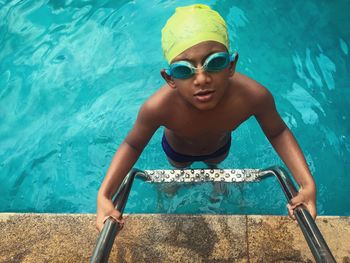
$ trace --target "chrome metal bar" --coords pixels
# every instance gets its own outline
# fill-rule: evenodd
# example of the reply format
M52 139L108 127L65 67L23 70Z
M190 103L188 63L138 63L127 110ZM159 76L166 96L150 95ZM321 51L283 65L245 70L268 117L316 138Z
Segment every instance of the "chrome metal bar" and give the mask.
M317 263L331 263L336 262L334 257L311 215L304 207L300 206L294 210L296 219L302 231L304 236L315 259ZM297 191L292 181L285 170L281 167L271 167L260 171L261 176L265 176L272 175L276 176L284 192L288 202L297 195Z
M94 249L90 262L93 263L107 262L116 236L121 228L120 224L113 218L109 217L106 221L97 241L97 243ZM129 195L132 184L136 175L140 174L142 177L144 172L140 170L133 168L127 175L124 179L117 192L113 198L113 202L116 208L122 215Z

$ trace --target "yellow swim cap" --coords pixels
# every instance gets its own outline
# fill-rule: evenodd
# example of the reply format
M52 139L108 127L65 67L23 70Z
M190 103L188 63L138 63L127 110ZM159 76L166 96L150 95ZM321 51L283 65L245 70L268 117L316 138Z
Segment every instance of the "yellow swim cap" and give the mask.
M216 41L223 44L229 51L229 42L226 24L220 14L210 8L209 6L201 4L189 5L191 6L178 7L173 15L168 20L162 31L162 47L164 55L168 63L169 63L178 55L187 49L199 43L206 41Z

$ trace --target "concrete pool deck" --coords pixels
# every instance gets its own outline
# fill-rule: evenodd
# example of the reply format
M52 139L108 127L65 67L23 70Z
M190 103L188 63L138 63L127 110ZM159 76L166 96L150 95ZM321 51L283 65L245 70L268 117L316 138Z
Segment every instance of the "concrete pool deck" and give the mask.
M222 215L183 215L161 214L133 214L128 216L124 229L119 234L116 239L111 253L109 262L315 262L300 229L295 222L284 216ZM88 262L96 242L98 235L94 225L95 215L91 214L34 214L0 213L0 262ZM316 222L337 261L341 263L350 263L350 217L319 216Z

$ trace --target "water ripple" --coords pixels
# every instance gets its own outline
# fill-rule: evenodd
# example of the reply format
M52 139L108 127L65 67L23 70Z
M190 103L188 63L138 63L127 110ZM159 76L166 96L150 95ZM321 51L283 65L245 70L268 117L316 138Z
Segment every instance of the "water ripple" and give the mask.
M7 70L1 74L0 75L0 88L1 86L0 93L0 99L2 99L7 95L10 90L9 87L9 83L11 75L10 70Z
M0 177L4 191L0 204L0 210L33 211L50 211L94 212L95 193L118 144L122 141L135 120L139 107L146 98L165 82L159 75L159 69L164 66L160 41L160 31L168 17L180 3L172 0L138 1L117 0L37 1L22 0L0 1L0 124ZM329 1L319 5L316 0L307 2L288 4L275 2L271 6L261 2L241 1L238 6L227 0L214 3L208 0L202 0L223 13L227 21L230 37L242 55L239 65L254 78L271 87L278 100L283 93L282 115L288 124L300 133L305 149L315 147L316 151L304 151L313 171L322 171L318 179L323 182L329 178L328 173L335 167L346 167L350 150L347 107L349 62L349 27L342 25L348 15L342 7L346 1ZM239 154L230 155L224 166L260 166L279 161L277 155L270 154L271 146L264 145L263 137L258 136L258 125L250 121L236 132L237 143L246 147L238 147ZM160 166L170 168L159 146L162 129L151 140L137 164L143 168ZM208 212L205 203L207 196L194 194L194 205L177 202L173 210L191 211L198 204L204 212ZM152 196L146 191L140 191L132 207L142 207L144 212L149 212L137 200L148 200L148 207L154 205ZM321 197L328 196L332 202L323 208L330 212L346 193L339 190L336 195L323 195L321 183ZM262 201L252 197L243 210L257 208ZM308 139L311 132L321 143L321 152L318 145ZM230 211L238 211L240 195ZM316 124L305 128L305 124ZM326 166L323 160L330 160ZM253 147L257 151L249 151Z
M249 22L248 18L246 17L245 12L241 9L235 6L234 6L230 8L228 16L226 21L232 28L239 27L245 27Z
M307 48L306 51L306 62L305 60L306 67L310 75L314 80L317 83L315 84L319 87L323 87L322 82L320 75L317 72L311 58L311 52L309 48Z
M344 42L346 41L340 38L339 41L340 41L340 45L341 49L345 55L348 55L348 46L346 42Z
M322 79L316 68L312 58L311 50L308 48L306 49L305 66L308 72L305 72L302 59L299 54L295 53L292 58L295 66L297 75L300 79L305 81L308 88L313 87L314 83L319 87L323 87ZM336 71L336 67L334 62L327 56L322 52L322 47L318 46L321 53L315 57L318 67L321 72L324 81L329 90L335 89L335 81L333 75Z
M336 71L336 67L334 63L330 58L323 54L321 54L317 57L317 61L322 73L324 79L329 90L334 90L335 88L335 83L333 75Z
M306 75L303 68L303 64L301 59L299 55L297 54L298 53L294 54L292 58L296 68L296 72L299 78L306 81L305 82L309 88L312 84L312 82Z
M307 124L314 124L318 122L318 115L314 108L316 108L325 115L325 113L319 102L314 98L303 88L298 84L297 83L293 83L292 88L292 90L288 91L286 95L283 96L295 107L295 108L301 115L302 116L302 120Z

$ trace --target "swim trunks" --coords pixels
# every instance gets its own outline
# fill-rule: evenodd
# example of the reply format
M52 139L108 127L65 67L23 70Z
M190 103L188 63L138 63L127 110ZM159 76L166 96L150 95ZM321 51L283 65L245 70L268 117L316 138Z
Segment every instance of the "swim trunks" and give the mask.
M223 155L229 151L231 144L231 133L229 139L226 144L213 153L206 155L197 155L199 156L188 155L182 154L175 151L172 148L169 144L165 136L165 134L163 134L162 143L162 147L167 156L172 160L176 162L183 163L187 162L202 161L219 157Z

